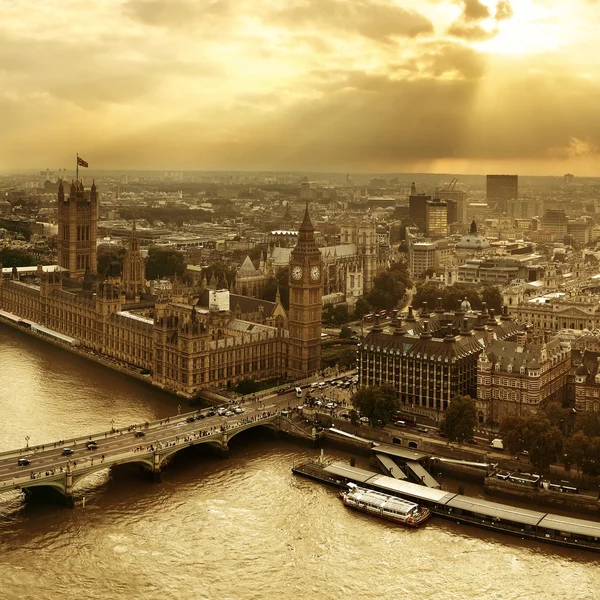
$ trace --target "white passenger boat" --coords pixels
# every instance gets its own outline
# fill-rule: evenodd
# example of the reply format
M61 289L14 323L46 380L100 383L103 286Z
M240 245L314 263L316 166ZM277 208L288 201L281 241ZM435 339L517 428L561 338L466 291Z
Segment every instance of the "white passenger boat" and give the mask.
M418 527L431 516L429 509L422 507L417 504L398 497L360 487L350 482L347 490L343 490L340 495L344 504L348 507L365 513L370 514L412 527Z

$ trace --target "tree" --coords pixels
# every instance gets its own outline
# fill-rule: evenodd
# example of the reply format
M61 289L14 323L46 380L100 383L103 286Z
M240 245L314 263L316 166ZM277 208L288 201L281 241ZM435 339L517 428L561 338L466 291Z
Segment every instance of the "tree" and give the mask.
M577 414L575 421L575 431L582 430L589 438L600 436L600 413L589 412L585 411Z
M209 281L214 276L218 286L228 287L235 280L236 274L236 270L229 264L222 261L217 261L209 266L203 271Z
M520 416L507 416L500 424L499 433L500 437L502 438L504 447L507 448L510 453L515 455L524 450L523 430L524 430L526 419Z
M547 470L551 463L556 460L562 449L563 443L563 435L558 427L550 422L543 413L527 417L523 430L524 447L528 450L531 462L539 469L543 471Z
M399 283L403 285L405 289L411 289L414 285L411 279L409 270L408 265L405 261L399 261L391 264L389 270L390 273L397 279Z
M587 435L580 430L565 441L564 447L564 451L568 458L570 463L574 463L577 467L578 473L585 460L585 459L590 457L591 442Z
M148 256L146 260L146 277L151 280L163 277L182 276L185 272L186 268L186 264L183 253L176 250L151 247L148 252Z
M371 312L372 308L368 302L363 298L358 298L358 299L355 305L355 310L354 312L356 319L362 319L363 316Z
M114 272L121 273L122 271L123 260L126 253L125 247L117 250L112 249L98 254L97 261L97 272L100 274L104 274L108 272L110 265L110 273ZM118 269L116 266L118 263Z
M367 301L376 309L384 309L388 310L396 307L400 299L404 296L406 289L401 280L401 276L396 276L395 272L387 271L377 276L373 282L373 288L367 296Z
M348 339L352 337L352 331L349 327L343 326L340 331L339 337L342 339Z
M485 286L482 290L480 295L481 301L486 303L487 308L495 310L498 315L502 310L503 303L503 299L501 294L499 288L495 286Z
M428 309L432 309L438 306L439 299L441 298L443 307L447 310L453 311L458 309L465 297L467 298L473 310L478 310L482 308L483 304L478 289L474 286L470 284L463 284L459 283L446 287L439 287L435 282L429 282L417 287L417 291L413 299L413 306L416 308L422 308L427 303Z
M353 367L355 368L357 359L355 349L347 348L341 352L338 358L338 364L341 369L345 369Z
M396 390L393 386L387 385L376 387L365 387L359 390L353 398L353 406L360 412L362 416L369 418L370 423L384 426L392 420L394 416L401 408L401 404Z
M235 392L241 395L246 395L256 393L259 389L259 385L254 380L249 378L245 378L239 382L235 389Z
M262 299L269 301L274 302L276 298L277 288L279 286L281 302L284 308L288 311L289 305L289 267L287 266L278 270L275 276L270 278L262 294Z
M3 267L17 267L36 266L39 262L28 253L24 251L13 249L0 250L0 261Z
M443 434L451 441L456 441L460 443L472 439L477 419L476 402L469 396L463 396L457 395L451 401L446 411L440 427Z

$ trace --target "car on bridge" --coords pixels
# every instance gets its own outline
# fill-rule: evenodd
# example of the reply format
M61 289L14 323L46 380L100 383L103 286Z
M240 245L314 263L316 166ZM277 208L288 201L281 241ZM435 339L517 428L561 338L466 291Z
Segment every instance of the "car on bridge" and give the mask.
M191 416L187 418L186 417L186 422L189 423L193 422L197 419L195 417Z
M236 414L233 411L229 410L227 410L224 414L225 418L226 417L234 416Z
M75 454L73 449L69 447L66 447L62 449L61 453L63 456L67 456Z
M206 417L210 417L215 416L216 413L214 409L212 408L206 413ZM202 412L200 415L201 419L202 417Z
M234 412L237 414L242 414L244 411L243 407L237 406L234 408Z
M27 466L31 464L30 460L26 457L23 457L18 459L18 466Z
M94 450L98 449L98 445L96 441L88 441L86 444L87 449L90 450Z
M137 438L143 437L145 436L145 432L140 430L135 432L135 437L139 437Z

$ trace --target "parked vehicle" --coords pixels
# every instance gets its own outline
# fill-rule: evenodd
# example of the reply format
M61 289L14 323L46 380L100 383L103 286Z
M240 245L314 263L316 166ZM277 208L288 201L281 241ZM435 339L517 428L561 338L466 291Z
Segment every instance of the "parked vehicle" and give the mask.
M502 451L503 449L504 451L503 440L499 438L494 438L490 444L490 448L491 448Z

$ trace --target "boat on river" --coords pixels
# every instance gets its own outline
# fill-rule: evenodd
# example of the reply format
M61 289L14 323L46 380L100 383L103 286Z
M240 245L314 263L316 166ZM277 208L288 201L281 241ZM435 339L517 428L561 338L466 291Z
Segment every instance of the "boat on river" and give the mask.
M431 516L429 509L404 499L369 489L360 487L350 482L347 488L340 493L341 498L345 506L369 514L411 527L417 528Z

